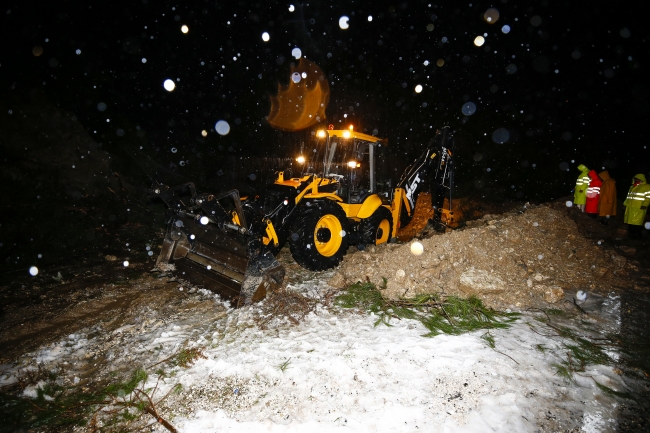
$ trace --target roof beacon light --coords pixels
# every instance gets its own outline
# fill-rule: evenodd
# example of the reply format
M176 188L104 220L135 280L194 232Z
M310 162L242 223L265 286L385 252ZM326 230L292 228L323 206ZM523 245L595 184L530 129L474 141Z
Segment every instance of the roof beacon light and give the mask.
M351 168L357 168L358 166L357 162L355 161L349 161L348 163L348 167Z
M324 130L321 130L317 131L317 136L321 138L323 138L327 135L326 134Z
M296 160L299 164L304 164L305 162L305 157L302 155L301 155L297 157Z
M349 125L349 130L352 131L353 131L353 127L354 129L353 125Z
M350 138L351 134L349 130L344 130L342 134L343 138Z

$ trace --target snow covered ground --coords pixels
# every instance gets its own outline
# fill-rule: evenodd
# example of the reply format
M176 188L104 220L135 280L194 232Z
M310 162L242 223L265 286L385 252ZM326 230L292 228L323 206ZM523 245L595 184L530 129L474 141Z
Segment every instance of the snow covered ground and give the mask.
M609 366L593 366L569 384L555 374L552 364L560 361L562 340L545 332L532 313L526 313L509 329L491 331L497 344L494 351L480 338L483 332L454 336L422 337L426 330L418 321L394 320L391 327L373 325L376 317L321 306L297 326L274 318L263 330L253 320L259 316L259 306L236 310L223 308L218 298L204 290L193 294L213 309L198 308L152 326L144 326L155 319L155 311L144 312L136 321L104 335L95 326L24 357L21 365L2 367L0 385L13 382L28 363L40 362L47 366L69 364L69 383L78 384L83 362L103 350L107 370L145 360L145 366L166 358L183 347L200 347L205 355L188 368L175 367L159 385L162 394L179 382L184 391L167 399L162 414L181 432L328 432L337 431L382 432L390 431L485 432L518 432L563 431L604 432L616 431L617 402L597 388L595 381L619 391L626 390L622 378ZM600 301L598 322L616 331L618 300L614 296ZM291 287L311 297L320 297L328 288L323 277ZM157 376L150 373L150 386L155 385ZM35 395L35 388L29 387L24 395ZM155 431L165 431L158 424Z

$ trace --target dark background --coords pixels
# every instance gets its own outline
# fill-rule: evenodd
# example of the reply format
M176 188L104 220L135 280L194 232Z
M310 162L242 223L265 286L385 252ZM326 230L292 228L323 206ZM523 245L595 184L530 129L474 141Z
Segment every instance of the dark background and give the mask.
M294 46L326 73L331 91L326 122L387 138L390 144L379 160L383 177L398 177L439 128L448 124L455 132L456 194L494 201L514 200L539 202L570 196L581 163L599 171L606 168L617 181L620 199L634 174L647 172L648 87L647 83L648 33L637 3L607 2L498 1L494 3L472 1L305 3L264 2L182 2L140 0L129 2L5 2L0 17L3 40L0 64L0 160L3 185L0 250L9 277L37 260L60 260L92 250L97 257L114 250L118 229L140 224L144 233L163 223L159 211L145 199L152 178L174 184L192 180L202 189L255 189L266 183L273 171L290 165L302 142L309 148L312 130L285 132L272 129L265 120L279 83L288 84ZM213 130L218 120L227 120L231 131L222 137ZM497 23L487 24L483 14L491 7L500 11ZM173 93L162 88L166 78L177 82ZM461 108L470 101L477 110L466 117ZM339 28L339 17L349 16L349 29ZM474 46L474 37L486 34L484 46ZM268 43L262 40L263 31L271 34Z

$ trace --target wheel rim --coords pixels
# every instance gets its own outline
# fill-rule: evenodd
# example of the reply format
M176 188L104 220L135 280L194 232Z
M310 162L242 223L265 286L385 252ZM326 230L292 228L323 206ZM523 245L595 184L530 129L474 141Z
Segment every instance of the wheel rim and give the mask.
M383 219L378 226L376 234L376 244L379 244L387 242L390 235L390 223L387 219Z
M331 257L339 251L342 243L342 238L341 234L342 230L342 226L338 218L333 215L329 214L320 218L314 230L314 243L319 254L326 257Z

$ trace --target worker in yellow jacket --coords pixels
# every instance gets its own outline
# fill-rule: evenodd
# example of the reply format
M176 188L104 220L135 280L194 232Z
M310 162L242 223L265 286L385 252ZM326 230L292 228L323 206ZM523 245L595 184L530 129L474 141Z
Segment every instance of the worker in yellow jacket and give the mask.
M631 186L624 204L626 207L624 218L624 223L628 225L628 236L632 239L642 239L642 227L646 215L647 209L650 204L650 186L646 182L646 177L642 174L636 174L633 179Z
M577 168L581 171L581 173L576 182L574 194L574 205L583 212L585 211L585 207L587 198L586 194L591 180L589 173L590 170L584 164L580 164Z

